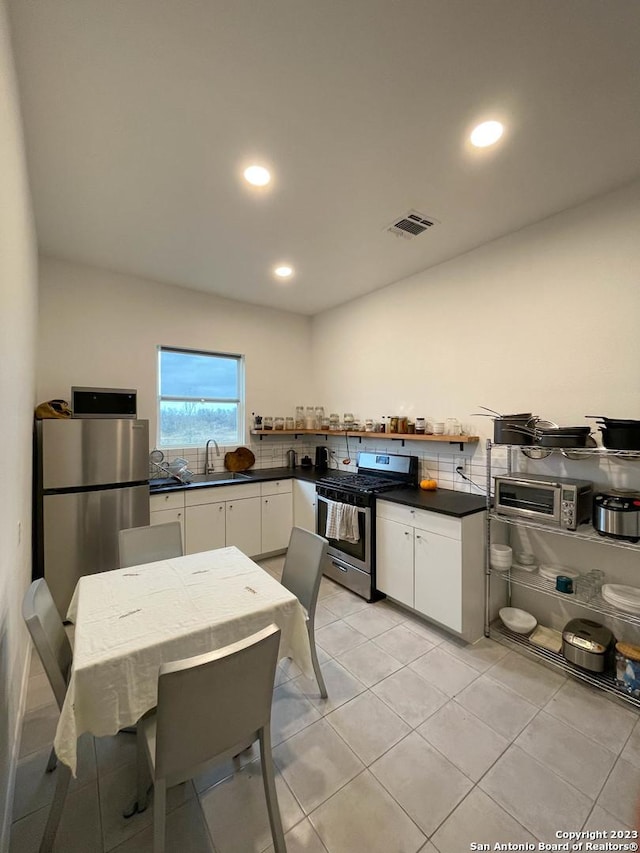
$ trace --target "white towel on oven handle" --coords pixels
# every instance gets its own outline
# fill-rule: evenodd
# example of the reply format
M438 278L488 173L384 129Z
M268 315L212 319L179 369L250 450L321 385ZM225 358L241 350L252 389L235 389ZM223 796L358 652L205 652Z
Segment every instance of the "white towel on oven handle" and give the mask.
M356 506L341 503L342 509L340 520L340 536L339 538L350 543L357 543L360 538L358 518L358 510Z
M340 537L340 529L342 522L342 510L343 504L336 501L326 500L327 510L325 534L326 538L338 540Z

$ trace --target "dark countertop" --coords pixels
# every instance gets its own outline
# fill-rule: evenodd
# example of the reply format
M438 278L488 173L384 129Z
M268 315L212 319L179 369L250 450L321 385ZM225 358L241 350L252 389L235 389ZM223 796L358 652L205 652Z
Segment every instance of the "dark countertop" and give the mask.
M228 471L230 480L201 480L184 484L163 477L154 483L153 479L149 481L151 494L190 490L200 488L214 488L218 486L238 485L243 484L293 478L315 483L319 479L327 475L330 471L317 471L313 468L305 469L298 466L294 469L288 468L254 469L243 472L244 476L234 479L232 473ZM350 473L330 469L331 476Z
M486 510L486 498L482 496L476 496L461 492L439 488L434 491L425 491L418 488L408 488L406 489L399 489L383 493L378 499L452 516L459 518Z
M425 491L416 487L389 491L380 495L379 499L460 518L486 509L486 502L485 498L451 490L441 489L434 491ZM249 476L229 481L202 481L186 484L163 481L155 486L150 480L150 494L189 490L197 488L247 484L253 482L264 482L281 479L298 479L314 483L328 474L332 476L348 475L350 472L336 470L320 471L313 469L304 469L298 466L294 469L287 468L256 469L243 472Z

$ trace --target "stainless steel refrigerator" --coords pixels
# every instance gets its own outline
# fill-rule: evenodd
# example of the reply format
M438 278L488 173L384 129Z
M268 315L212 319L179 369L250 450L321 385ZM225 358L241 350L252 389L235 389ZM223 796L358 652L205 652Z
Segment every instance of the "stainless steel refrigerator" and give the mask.
M34 473L34 577L45 577L60 614L64 619L78 579L84 575L118 568L118 530L149 524L148 454L149 450L148 421L132 419L72 419L48 419L36 421Z

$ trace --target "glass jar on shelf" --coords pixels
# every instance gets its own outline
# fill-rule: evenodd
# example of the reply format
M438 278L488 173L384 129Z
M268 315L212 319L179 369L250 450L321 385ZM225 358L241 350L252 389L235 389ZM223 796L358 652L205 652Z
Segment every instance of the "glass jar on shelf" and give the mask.
M315 409L311 406L306 406L305 425L305 429L309 430L313 430L316 428L315 415Z
M320 406L315 406L315 426L318 430L322 428L322 423L324 416L324 407Z
M345 430L353 430L354 426L354 417L353 413L344 413L343 424Z
M285 421L283 417L276 417L274 420L274 429L276 430L280 430L280 431L284 430L284 425Z
M335 413L331 413L329 417L329 429L332 431L338 431L340 428L340 419L339 414Z
M267 416L265 416L263 420L263 427L262 425L263 430L273 430L273 417Z
M292 417L287 417L285 420L285 429L288 431L293 431L296 427L296 422L294 418Z
M303 406L296 406L295 415L295 429L305 429L305 414Z

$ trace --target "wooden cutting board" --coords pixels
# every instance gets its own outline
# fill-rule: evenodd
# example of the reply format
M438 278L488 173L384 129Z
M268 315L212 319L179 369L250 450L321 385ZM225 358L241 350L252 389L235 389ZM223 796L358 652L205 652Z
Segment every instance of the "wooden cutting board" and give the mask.
M235 451L225 453L224 462L225 469L234 472L242 472L247 470L253 466L255 462L255 457L252 451L246 447L239 447Z

